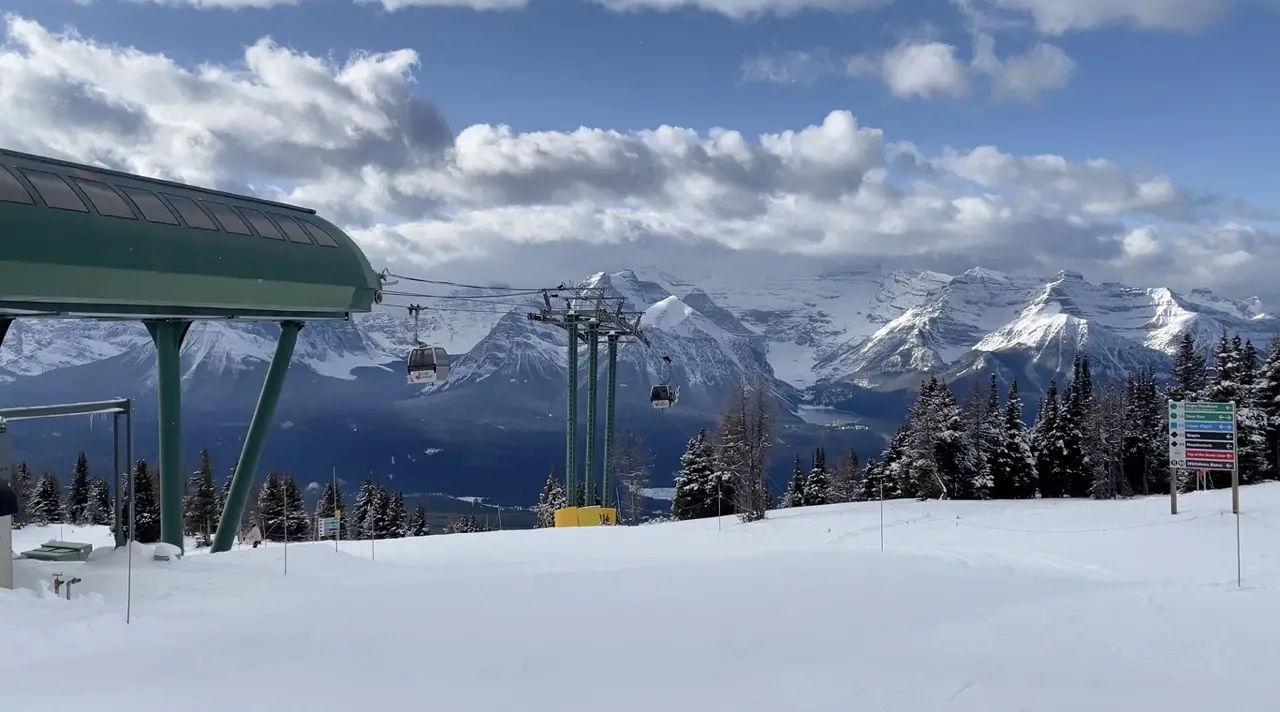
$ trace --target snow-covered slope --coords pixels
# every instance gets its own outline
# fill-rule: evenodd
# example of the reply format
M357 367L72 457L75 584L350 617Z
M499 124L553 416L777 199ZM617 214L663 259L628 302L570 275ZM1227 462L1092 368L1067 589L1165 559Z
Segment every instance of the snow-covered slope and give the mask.
M1280 568L1269 552L1280 540L1280 488L1270 484L1242 490L1242 586L1237 586L1233 521L1225 491L1186 495L1182 514L1172 518L1162 497L1124 501L910 502L873 503L783 510L748 526L730 518L651 526L507 531L370 542L279 544L156 562L149 547L96 550L86 564L15 563L19 591L0 591L6 710L45 710L53 698L66 709L160 710L180 699L183 712L222 712L245 704L272 710L361 710L477 707L545 712L587 712L607 703L616 712L806 712L820 710L1035 712L1257 712L1276 708L1273 649L1280 636ZM549 655L559 620L609 621L582 655L573 656L573 695L548 694L548 681L563 678L565 655ZM46 592L54 573L79 578L68 601ZM23 549L51 536L79 540L80 532L23 532L14 543ZM563 636L567 650L583 651L581 634ZM140 661L134 675L111 661Z

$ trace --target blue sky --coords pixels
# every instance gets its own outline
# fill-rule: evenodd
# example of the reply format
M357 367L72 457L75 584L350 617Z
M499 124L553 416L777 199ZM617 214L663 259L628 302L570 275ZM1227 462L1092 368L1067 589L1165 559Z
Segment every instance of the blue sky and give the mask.
M792 16L737 20L701 10L616 12L582 1L535 2L523 10L479 12L464 8L411 8L390 12L341 0L328 0L266 10L221 11L101 1L87 7L60 0L8 0L13 11L54 26L69 23L99 39L164 53L187 63L238 60L242 47L267 34L286 45L315 54L410 47L421 53L420 89L439 105L455 129L478 122L506 123L519 130L571 129L581 125L627 129L650 128L664 123L700 128L725 125L751 134L805 125L838 108L853 110L860 120L929 149L995 144L1013 153L1055 153L1076 159L1104 156L1131 165L1163 167L1189 184L1275 205L1272 155L1256 145L1280 111L1273 68L1280 65L1277 15L1258 8L1239 10L1199 33L1136 30L1121 26L1074 34L1057 40L1079 65L1070 85L1033 103L897 100L873 82L829 76L809 86L778 86L741 80L744 56L821 47L843 55L882 49L927 24L937 27L943 40L966 45L962 16L947 2L924 0L879 11L843 15L805 10ZM1001 50L1022 51L1036 40L1029 30L1001 37Z
M455 134L472 125L508 125L522 142L529 131L570 132L581 126L632 132L667 124L705 131L716 126L740 130L747 138L820 124L832 110L852 111L859 125L883 129L885 142L910 141L928 158L990 144L1009 156L1057 155L1074 165L1095 158L1110 159L1140 177L1165 173L1189 193L1227 196L1278 213L1269 126L1280 107L1271 68L1280 63L1280 15L1255 2L1164 0L1016 0L898 0L882 8L848 12L809 9L740 19L707 9L614 11L596 2L535 0L518 10L480 12L464 7L410 7L392 12L348 0L313 0L267 9L198 8L119 0L8 0L7 10L54 33L69 25L98 43L166 56L189 69L203 64L239 68L247 46L266 36L299 53L345 63L352 53L413 49L419 61L409 88L436 105ZM903 42L951 44L962 68L973 58L978 34L989 35L1002 61L1047 42L1075 63L1069 75L1028 100L994 96L982 74L969 69L974 88L964 96L896 97L883 77L841 70L854 55L876 58ZM1131 200L1114 195L1087 199L1076 196L1088 214L1098 216L1098 201L1109 201L1098 233L1149 225L1168 230L1171 210L1129 210ZM794 82L759 81L746 68L789 53L825 57L824 70ZM1074 249L1064 259L1104 258L1121 273L1120 248L1149 261L1154 253L1111 233L1106 250ZM1079 27L1062 31L1032 22L1034 8L1072 8ZM1187 245L1193 229L1212 230L1214 221L1183 220L1176 240L1163 247L1166 269ZM858 0L692 0L704 7L764 3L853 6ZM439 231L437 225L373 239L425 244ZM967 193L1004 195L1027 187L1006 174L1007 185L980 182ZM596 196L597 218L642 197L615 194ZM1195 244L1203 255L1224 249L1223 235L1203 233ZM1270 233L1252 233L1246 238L1232 234L1228 248L1274 242ZM1192 23L1187 7L1225 7L1222 15ZM1117 8L1115 22L1085 22L1098 7ZM1049 201L1063 223L1079 227L1070 207ZM649 212L643 219L646 232L669 218ZM301 184L292 176L276 183L292 191ZM1021 230L1042 224L1020 214ZM385 200L376 213L379 222L389 222ZM908 186L913 176L894 176L890 182ZM684 224L671 234L703 233ZM1221 218L1215 226L1242 221L1238 215ZM152 155L143 163L164 164L164 155ZM704 232L717 235L725 230L712 224ZM440 206L439 195L431 194L431 211ZM1057 257L1037 257L1046 266ZM116 90L98 87L99 97Z

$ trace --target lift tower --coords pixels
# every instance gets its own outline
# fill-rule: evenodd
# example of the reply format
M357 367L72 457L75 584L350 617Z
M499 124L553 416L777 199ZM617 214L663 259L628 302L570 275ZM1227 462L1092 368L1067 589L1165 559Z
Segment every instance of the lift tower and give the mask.
M553 290L542 290L545 308L527 315L529 320L553 325L566 331L568 336L565 485L567 506L589 506L597 493L602 506L609 506L613 483L613 448L617 394L617 357L619 344L631 341L649 343L640 326L641 313L624 311L624 297L610 295L601 287L569 286ZM577 484L576 437L578 429L578 349L583 341L588 347L587 435L582 498L578 496ZM594 490L592 481L595 467L599 345L602 336L607 345L604 451L598 492Z

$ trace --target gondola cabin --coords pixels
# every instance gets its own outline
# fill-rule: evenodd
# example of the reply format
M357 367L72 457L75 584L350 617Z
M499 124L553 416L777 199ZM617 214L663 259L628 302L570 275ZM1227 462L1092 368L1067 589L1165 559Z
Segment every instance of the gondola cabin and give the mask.
M447 379L450 371L450 359L444 348L431 346L418 346L411 351L408 357L408 383L417 383L441 382Z
M650 397L652 406L656 409L667 409L674 405L677 398L675 390L667 385L657 385L652 387Z

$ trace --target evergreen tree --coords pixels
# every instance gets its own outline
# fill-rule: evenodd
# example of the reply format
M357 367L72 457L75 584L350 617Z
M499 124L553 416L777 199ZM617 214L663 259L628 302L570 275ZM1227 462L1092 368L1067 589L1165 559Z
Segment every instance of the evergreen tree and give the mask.
M211 538L217 527L219 512L218 502L219 496L212 469L208 449L203 449L200 454L201 465L188 481L188 494L184 497L183 508L184 528L189 536L197 536L203 545L211 545Z
M312 538L312 526L311 517L306 508L301 489L292 473L286 475L282 482L282 494L284 501L284 510L285 530L290 540L306 540Z
M62 503L61 488L56 474L47 471L40 477L28 502L30 522L38 526L64 522L64 509Z
M1245 340L1239 351L1239 362L1242 400L1237 404L1236 422L1237 434L1237 455L1243 483L1254 483L1268 477L1273 469L1272 462L1268 457L1268 415L1261 401L1260 372L1260 361L1258 353L1251 340ZM1234 341L1239 342L1238 335Z
M87 523L90 500L90 489L89 472L86 454L82 451L78 455L73 468L72 479L67 489L65 514L66 521L75 525L82 525Z
M804 495L808 474L803 467L801 456L797 454L794 458L793 474L788 483L783 502L783 507L797 507L804 506Z
M1124 391L1124 438L1122 467L1131 490L1136 493L1146 494L1168 491L1167 412L1164 396L1160 392L1153 372L1148 368L1129 375Z
M408 536L409 524L409 515L403 493L397 490L392 496L389 508L389 519L388 526L392 536L398 538Z
M882 488L884 498L889 499L901 497L916 497L918 493L912 476L904 465L907 461L907 448L911 435L910 421L895 431L881 457L877 467L878 478L884 481L867 484L874 487L874 493L867 499L879 499Z
M564 489L552 470L549 475L540 494L536 510L536 526L542 528L550 528L555 526L555 511L566 506Z
M816 506L828 504L829 481L826 469L825 452L822 448L818 448L813 455L811 468L805 480L802 495L802 506Z
M902 464L918 497L925 499L944 497L956 499L971 499L977 496L981 481L981 474L973 442L954 394L945 382L932 376L922 387L916 402L909 411L908 432Z
M1172 371L1173 383L1168 395L1170 400L1179 401L1190 401L1199 399L1207 384L1207 370L1205 357L1201 354L1193 336L1186 332L1179 344Z
M1065 490L1064 495L1071 497L1089 497L1092 484L1092 473L1086 450L1087 434L1092 423L1095 402L1088 358L1077 353L1073 360L1072 378L1067 387L1058 415L1055 447L1059 453L1059 464Z
M104 478L94 478L90 481L89 490L89 503L87 511L87 519L89 524L97 526L114 526L114 512L109 483Z
M989 473L991 480L991 497L999 499L1034 498L1036 493L1036 481L1035 460L1031 446L1031 437L1022 419L1022 405L1018 390L1018 384L1016 379L1010 383L1006 402L1000 413L999 427L1000 443L989 463Z
M406 536L411 537L418 537L425 536L430 534L429 526L427 522L425 510L422 504L417 504L412 513L408 516L406 528Z
M268 474L260 488L257 499L258 513L264 539L270 541L282 541L286 539L287 525L285 517L285 501L282 480L273 470Z
M1271 478L1280 478L1280 335L1271 339L1265 356L1259 365L1255 377L1255 395L1257 406L1262 412L1264 421L1265 455L1264 455Z
M350 527L350 534L352 538L363 539L371 539L373 530L370 517L371 509L376 499L376 487L371 473L365 475L365 477L357 493L352 513Z
M1127 497L1133 494L1129 481L1125 478L1122 465L1124 449L1125 411L1123 394L1112 384L1108 384L1097 397L1091 415L1086 442L1086 449L1088 453L1088 470L1091 478L1089 496L1098 499L1112 499L1118 497Z
M476 533L488 531L487 527L480 523L473 513L454 518L444 532L447 534L462 533Z
M575 486L574 505L579 507L586 506L587 502L586 482L578 481Z
M716 448L703 427L687 444L686 450L681 459L681 468L675 479L675 489L672 506L674 519L685 520L717 516L717 476Z
M154 543L159 541L161 533L160 518L160 508L156 482L145 460L138 460L135 464L132 477L134 491L132 498L137 510L133 517L137 535L129 538L141 543ZM130 517L129 509L130 503L126 498L123 510L125 521L123 527L128 534Z
M829 477L828 496L828 503L842 503L855 501L858 497L860 482L860 465L856 451L850 450Z
M12 517L12 524L14 528L21 528L30 523L30 499L34 491L31 473L26 463L22 461L15 466L11 474L10 485L18 500L19 512Z
M332 481L326 484L318 501L315 515L317 519L338 516L340 511L342 518L339 523L339 531L336 537L345 538L349 536L347 522L351 515L345 508L340 484L336 484Z
M1059 418L1060 407L1057 383L1051 380L1039 405L1037 421L1032 432L1032 446L1035 459L1035 467L1040 493L1043 498L1055 498L1064 496L1066 492L1066 484L1063 470Z
M373 490L364 523L364 528L369 538L382 539L398 538L400 529L399 524L396 520L396 513L394 507L394 499L391 492L381 485L376 485Z
M884 479L884 467L873 458L868 458L859 479L856 497L857 501L873 501L881 499L882 485L887 485L888 481ZM886 489L885 494L887 499L888 493Z

